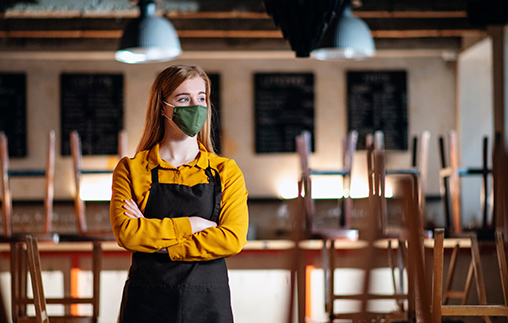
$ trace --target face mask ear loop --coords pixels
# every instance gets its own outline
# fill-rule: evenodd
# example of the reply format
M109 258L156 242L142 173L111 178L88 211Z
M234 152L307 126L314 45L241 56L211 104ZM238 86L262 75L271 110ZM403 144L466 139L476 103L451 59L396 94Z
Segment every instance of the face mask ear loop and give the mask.
M174 109L173 114L176 110L176 106L174 106L164 101L162 101L164 104L169 106L173 108ZM172 118L168 117L165 113L163 109L164 114L161 114L169 120L172 120Z

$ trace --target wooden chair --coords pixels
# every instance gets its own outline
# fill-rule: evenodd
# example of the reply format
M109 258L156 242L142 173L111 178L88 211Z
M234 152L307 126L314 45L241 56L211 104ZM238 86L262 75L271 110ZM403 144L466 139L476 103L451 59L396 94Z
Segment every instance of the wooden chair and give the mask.
M362 294L354 295L339 295L334 292L335 246L335 241L339 239L347 239L354 240L358 239L358 231L349 227L351 210L347 206L342 208L345 219L344 224L339 223L334 227L323 230L313 225L313 217L315 213L314 202L312 198L312 183L311 176L324 175L343 175L346 183L345 188L349 188L352 160L356 145L356 132L352 132L349 137L344 156L344 170L338 171L322 171L314 170L308 166L308 156L310 152L310 136L304 133L297 137L297 149L300 156L302 171L302 177L299 184L300 192L304 191L306 195L301 194L294 206L293 212L298 215L297 223L305 224L307 231L300 235L300 239L309 237L323 239L323 254L322 258L325 277L325 309L329 316L329 322L339 319L368 320L398 320L407 318L407 312L400 311L396 313L374 313L368 309L367 304L369 300L378 299L393 299L398 302L402 299L408 299L408 295L403 295L397 291L394 295L382 295L370 293L368 289L370 272L374 265L369 260L373 259L375 254L374 241L381 237L380 223L376 222L382 218L379 214L380 204L375 207L368 218L374 221L368 225L364 233L368 243L368 247L363 258L368 261L358 267L366 270ZM418 204L419 182L414 180L408 192L414 192L408 200L405 214L411 214L410 218L411 228L418 228L414 237L422 237L420 209ZM360 300L362 304L361 311L352 313L334 313L334 301L346 299ZM411 276L412 281L424 282L418 288L422 291L426 291L425 279L423 272L423 256L420 251L419 256L414 256L413 262L418 264L412 272L416 273L419 279L415 279ZM385 176L384 158L375 158L377 180ZM421 241L417 239L409 244L414 255L419 253L414 250L421 250L416 245L421 245ZM305 270L301 261L294 265L302 277ZM425 295L417 298L423 302L430 297ZM383 187L384 193L384 181L378 183L378 187ZM417 172L413 170L408 175L413 176ZM383 204L385 198L376 200ZM301 281L298 286L300 291L303 285ZM430 308L427 302L422 308ZM384 156L384 150L382 150L380 156ZM401 246L406 244L406 238ZM299 304L304 304L300 298ZM300 318L305 317L300 312ZM297 246L299 240L295 239ZM347 200L343 205L347 205ZM303 297L300 293L298 297Z
M477 291L479 304L472 305L468 305L464 302L459 305L449 305L443 304L443 271L444 243L445 229L435 229L434 240L433 290L432 317L432 323L440 323L443 316L482 316L485 322L491 322L489 316L508 316L508 274L503 235L501 231L497 231L495 237L497 254L504 300L504 304L498 305L492 305L488 304L479 249L478 241L474 233L471 234L471 246L472 268L469 275L473 272L477 283Z
M47 145L46 164L45 169L18 169L16 170L10 169L8 151L8 141L4 132L0 132L0 176L2 184L2 204L4 228L4 233L5 237L9 237L13 236L12 221L13 212L12 195L10 184L11 178L43 177L45 181L44 208L44 219L43 228L40 232L47 234L51 233L52 227L54 188L55 148L55 135L54 131L50 131L48 135Z
M445 227L446 235L451 238L456 237L469 239L472 234L475 240L479 237L483 240L494 241L494 230L496 226L496 216L492 216L492 220L490 224L488 220L491 208L489 195L491 190L488 180L492 173L492 169L488 167L489 156L488 155L488 137L483 138L482 161L482 167L480 168L459 166L459 152L456 132L452 130L448 132L448 154L443 136L439 138L441 169L440 173L441 193L445 210ZM461 223L462 216L461 203L460 181L462 177L469 177L471 176L481 176L482 182L481 190L482 226L475 232L470 233L464 232ZM458 243L455 245L451 254L450 261L447 271L442 300L443 304L447 304L453 299L459 300L463 306L467 304L473 280L476 276L476 286L477 290L481 289L483 282L478 279L475 274L475 268L480 265L475 264L475 259L480 259L472 243L471 250L471 260L466 279L463 286L460 290L451 288L454 282L460 247ZM486 322L490 319L485 318Z
M102 260L102 243L106 241L117 241L112 230L89 230L86 219L85 201L81 197L81 177L86 175L101 174L112 174L114 169L84 169L82 166L82 155L81 140L77 131L73 131L70 135L71 152L73 164L73 173L75 192L74 200L77 228L77 234L60 234L59 239L63 242L91 242L93 246L93 265L92 272L94 279L93 288L93 297L87 302L92 302L93 306L93 316L96 320L99 314L100 292L100 276ZM127 135L125 131L120 131L118 141L118 151L119 157L126 156L127 146ZM75 295L74 299L78 298Z
M459 151L456 132L452 130L448 132L448 149L446 149L445 141L442 135L439 139L441 166L440 174L441 194L444 203L445 227L448 231L448 235L456 236L461 234L463 230L461 223L461 205L460 180L462 177L477 176L481 176L482 180L481 192L482 226L479 230L484 231L489 235L493 235L493 229L495 226L495 217L492 218L492 223L489 224L489 215L491 208L489 204L490 199L489 197L491 189L488 180L492 173L492 169L488 167L489 156L488 153L488 137L483 138L482 167L459 167Z
M91 298L80 298L66 297L58 299L46 299L45 297L41 272L41 264L37 238L28 235L26 238L26 259L28 263L32 286L33 294L33 300L26 301L33 301L36 317L30 317L26 316L17 318L17 323L31 322L44 323L54 322L77 323L96 323L98 319L98 297L95 297L98 293L98 284L94 275L94 297ZM46 308L46 304L92 304L94 313L90 316L67 315L63 316L49 316ZM94 260L96 260L96 253L94 247ZM101 265L94 262L94 266Z
M295 246L291 257L293 261L291 273L291 296L298 289L298 322L305 323L305 296L306 292L305 275L305 265L301 260L302 251L299 243L306 238L322 239L323 243L322 255L325 280L325 307L327 311L333 312L333 304L334 300L333 293L334 276L333 269L334 260L335 240L343 239L356 240L358 236L358 231L350 228L352 201L349 193L351 186L351 172L354 154L356 150L357 132L353 131L349 133L344 147L343 158L343 168L338 170L317 170L309 167L310 144L311 140L309 132L303 131L296 139L297 152L300 160L301 172L301 177L298 183L299 197L289 204L289 213L294 216L294 227L293 238ZM321 175L341 176L343 181L344 197L338 200L341 205L342 217L333 227L321 227L316 225L315 216L315 202L312 198L312 177ZM293 301L291 297L290 301L289 318L288 322L293 322ZM298 288L294 285L297 281Z
M75 196L74 196L76 219L78 235L86 236L87 235L97 236L106 235L110 235L113 240L112 231L100 232L91 232L88 228L86 218L85 202L82 199L80 195L81 191L81 177L85 175L102 174L113 174L113 169L82 169L82 157L81 140L77 130L70 133L71 152L73 161L74 179ZM127 135L125 131L121 131L119 134L118 145L119 158L126 156L127 146Z
M386 170L385 163L384 138L382 132L378 131L372 136L367 136L367 163L369 186L369 200L370 212L367 223L363 233L368 243L364 266L365 274L361 312L365 315L375 315L379 318L379 313L369 313L367 306L369 299L394 299L397 303L399 310L391 313L383 314L385 320L405 320L412 321L418 316L425 318L430 308L430 299L425 280L423 254L423 222L422 205L419 200L424 195L421 191L422 186L420 180L422 176L420 170L416 168L393 170ZM369 295L370 273L374 266L375 242L380 240L388 240L388 261L392 270L392 279L395 293L391 295ZM393 226L388 221L385 194L385 182L386 176L398 176L402 194L400 198L403 204L403 217L397 225ZM397 240L399 251L399 258L404 257L406 261L399 261L398 265L400 275L406 268L409 284L407 294L402 284L397 285L395 281L395 271L390 240ZM422 146L427 147L429 135L424 132L422 136ZM423 162L427 154L422 148L421 157ZM404 300L408 302L408 306L406 310L403 305ZM402 275L398 281L403 282Z
M297 152L300 160L301 176L298 185L299 195L304 197L307 220L308 233L312 236L326 237L329 236L333 238L340 237L345 237L350 238L352 233L354 239L356 230L351 230L351 220L352 200L349 192L351 191L351 175L354 155L356 151L356 147L358 135L356 131L350 131L345 142L343 153L343 165L342 169L332 170L320 170L309 167L309 157L311 149L310 144L311 143L310 132L304 130L296 139ZM312 196L312 177L323 176L340 176L342 179L344 196L338 200L342 211L342 216L337 224L333 228L321 227L317 227L315 219L315 202Z
M412 158L412 169L415 170L418 176L418 189L419 195L418 197L420 212L423 216L425 213L425 198L424 194L426 191L427 182L428 166L429 149L430 133L429 131L422 131L420 135L413 137Z
M11 298L12 298L11 307L12 316L14 321L26 314L26 304L22 304L19 300L26 298L26 281L27 269L23 254L19 252L19 244L24 242L24 238L27 233L36 236L42 241L58 241L58 235L52 232L53 205L54 193L55 143L55 132L50 130L47 141L46 166L44 169L10 169L8 150L8 141L6 136L2 131L0 134L0 176L2 184L2 204L4 228L4 234L0 240L10 244ZM36 178L36 177L45 179L44 208L44 220L40 230L36 229L29 233L25 232L13 232L12 222L13 218L13 208L11 186L11 180L21 178Z
M494 202L493 209L493 220L496 230L501 231L506 240L508 236L508 189L508 152L505 146L506 145L502 134L498 132L495 136L493 152L493 198Z
M456 244L451 256L447 278L443 290L443 266L445 233L450 232L445 229L435 229L433 277L434 275L433 290L433 301L432 310L433 322L441 322L442 316L482 316L485 322L491 322L490 316L508 316L508 272L504 245L506 237L506 218L507 214L506 203L508 191L504 180L508 174L508 169L506 165L508 158L501 134L496 134L494 143L493 156L493 180L494 210L491 226L481 231L483 240L488 240L487 233L493 232L490 241L495 240L504 304L489 304L487 298L479 248L479 243L475 232L471 232L468 237L471 243L471 261L464 289L463 291L452 291L450 287L456 261L458 245ZM487 167L487 142L484 138L483 163L482 169L470 170L472 174L482 175L484 188L486 190L486 178L491 171ZM468 297L471 284L473 278L475 278L479 304L468 304ZM451 298L457 298L461 300L461 305L448 305L447 301ZM452 163L456 179L462 173L467 173L467 171L461 171ZM452 131L450 143L454 146L454 134ZM460 238L460 234L455 234Z

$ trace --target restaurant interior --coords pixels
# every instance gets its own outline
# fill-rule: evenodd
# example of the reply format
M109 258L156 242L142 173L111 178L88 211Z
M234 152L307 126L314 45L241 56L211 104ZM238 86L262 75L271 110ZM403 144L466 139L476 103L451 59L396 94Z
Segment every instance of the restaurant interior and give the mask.
M235 322L501 322L508 319L508 270L504 248L508 239L508 79L508 2L496 0L452 0L430 1L388 0L138 0L2 0L0 7L0 156L2 204L0 223L0 322L117 322L123 288L131 261L131 253L118 246L111 230L109 211L113 170L122 157L134 157L143 130L148 94L156 75L172 64L200 65L211 77L214 122L213 137L217 154L235 160L243 174L248 192L249 228L246 245L240 253L226 259Z

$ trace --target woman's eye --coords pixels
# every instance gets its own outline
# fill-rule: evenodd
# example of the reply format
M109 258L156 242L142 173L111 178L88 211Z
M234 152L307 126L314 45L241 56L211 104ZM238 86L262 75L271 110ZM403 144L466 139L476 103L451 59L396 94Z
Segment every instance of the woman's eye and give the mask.
M181 97L183 98L180 98L179 97L178 102L188 102L189 100L189 98L185 97Z
M206 102L206 98L202 97L203 98L199 98L198 101L201 102Z

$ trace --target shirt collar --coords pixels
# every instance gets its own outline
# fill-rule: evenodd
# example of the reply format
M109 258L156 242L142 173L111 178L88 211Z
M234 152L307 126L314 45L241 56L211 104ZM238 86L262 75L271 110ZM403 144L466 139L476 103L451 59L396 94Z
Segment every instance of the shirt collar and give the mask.
M160 144L158 143L152 147L148 155L148 169L150 170L158 166L162 168L169 169L175 169L175 167L170 164L166 161L160 158L159 150ZM202 143L198 141L199 149L199 153L196 159L186 164L181 166L188 166L190 167L195 166L204 169L208 167L209 163L208 152Z

